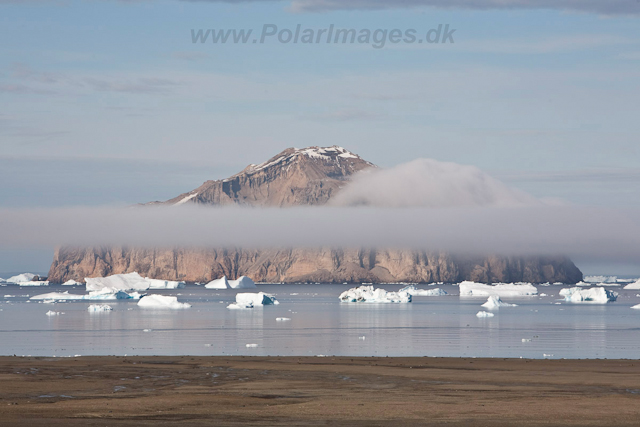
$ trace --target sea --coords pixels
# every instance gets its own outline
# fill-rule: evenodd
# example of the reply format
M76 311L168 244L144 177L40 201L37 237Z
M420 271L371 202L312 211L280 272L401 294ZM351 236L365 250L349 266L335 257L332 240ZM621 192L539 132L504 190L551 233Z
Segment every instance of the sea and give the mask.
M314 285L262 284L255 290L212 290L196 285L188 285L182 289L149 291L150 294L175 295L179 301L191 304L191 308L175 310L140 308L135 300L61 302L50 304L29 300L31 296L51 292L85 293L84 286L20 287L16 285L1 285L0 290L0 355L69 357L95 355L181 355L320 356L414 356L418 357L563 358L637 358L640 354L640 310L630 308L640 302L640 291L611 287L605 288L619 293L617 301L604 304L579 304L566 302L558 295L563 286L539 286L538 291L546 296L502 297L505 302L515 303L518 307L504 307L494 311L494 317L480 318L476 316L487 297L460 297L457 285L420 286L425 289L442 288L448 295L429 297L414 296L412 303L346 303L339 300L339 294L353 286L321 284ZM275 296L280 304L242 310L227 310L238 292L265 292ZM114 310L105 312L88 312L89 304L109 304ZM396 292L403 285L381 285L385 289ZM61 314L51 316L46 315L50 310Z

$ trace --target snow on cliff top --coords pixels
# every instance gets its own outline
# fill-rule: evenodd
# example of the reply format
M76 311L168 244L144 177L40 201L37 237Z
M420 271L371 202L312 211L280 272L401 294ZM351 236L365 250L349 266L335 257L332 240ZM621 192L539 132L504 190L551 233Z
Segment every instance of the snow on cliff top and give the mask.
M292 159L302 155L315 159L327 161L333 161L339 158L346 159L361 159L359 156L342 147L334 145L330 147L319 147L315 146L301 149L295 148L290 152L285 151L280 155L258 165L250 165L245 171L249 173L253 173Z

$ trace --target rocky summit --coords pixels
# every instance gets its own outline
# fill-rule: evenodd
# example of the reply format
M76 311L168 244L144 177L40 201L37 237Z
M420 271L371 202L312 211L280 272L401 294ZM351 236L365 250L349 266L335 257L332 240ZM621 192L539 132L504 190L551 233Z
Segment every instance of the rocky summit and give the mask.
M530 256L524 257L492 255L471 257L445 253L413 250L373 248L169 248L116 247L61 247L56 249L48 280L54 283L135 271L144 276L166 280L207 281L224 276L234 279L245 274L257 282L282 283L380 283L401 282L416 283L474 281L489 283L526 281L535 283L552 282L575 283L582 280L582 274L570 259L562 256ZM348 184L353 174L376 166L342 147L327 147L289 148L261 164L251 164L239 173L226 179L207 181L198 188L163 202L152 202L145 205L176 206L193 204L226 206L237 205L264 207L317 206L325 204Z

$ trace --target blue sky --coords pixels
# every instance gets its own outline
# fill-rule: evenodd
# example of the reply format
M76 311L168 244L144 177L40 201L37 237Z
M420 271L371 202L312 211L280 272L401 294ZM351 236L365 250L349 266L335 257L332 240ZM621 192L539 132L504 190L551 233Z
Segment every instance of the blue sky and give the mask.
M579 205L640 207L640 102L640 34L638 2L620 0L535 2L524 0L475 2L427 0L375 1L216 2L200 1L44 1L0 2L0 143L0 207L126 204L169 198L198 186L204 180L225 177L290 147L341 145L384 167L423 157L474 165L539 197L557 197ZM416 29L419 34L445 23L456 29L454 45L387 44L383 49L351 44L192 44L190 29L261 29L264 23L292 29L299 23L305 28ZM549 4L551 9L537 9L534 4ZM441 3L456 6L442 10Z

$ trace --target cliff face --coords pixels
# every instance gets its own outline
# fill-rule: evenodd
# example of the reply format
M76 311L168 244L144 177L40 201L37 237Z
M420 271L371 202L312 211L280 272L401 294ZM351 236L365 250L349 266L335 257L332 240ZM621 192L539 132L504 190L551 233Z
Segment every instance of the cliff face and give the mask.
M582 279L582 274L569 259L562 257L506 257L494 256L470 258L458 257L449 254L407 250L359 249L298 249L147 248L102 247L78 248L57 248L48 279L53 282L63 282L70 279L81 281L86 277L95 277L136 271L142 275L166 280L208 281L225 275L230 278L246 275L258 282L291 282L358 283L411 282L416 283L473 281L488 282L555 282L574 283ZM224 180L208 181L198 188L167 201L149 203L170 206L190 204L268 206L324 205L342 188L355 173L375 166L340 146L298 149L290 148L259 165L250 165L241 172Z
M454 256L444 253L404 250L350 249L255 249L175 248L171 249L111 247L77 248L57 248L48 279L53 282L63 282L70 279L81 281L85 278L137 271L140 275L170 280L209 281L224 275L234 279L242 275L248 276L257 282L282 283L370 283L406 282L417 283L474 281L483 282L513 282L522 281L538 283L560 281L566 283L574 283L582 279L582 274L570 260L564 257L505 257L495 256L471 258Z

